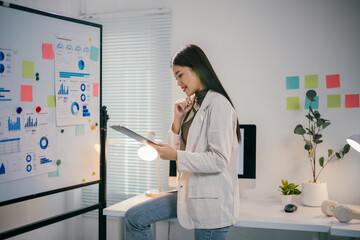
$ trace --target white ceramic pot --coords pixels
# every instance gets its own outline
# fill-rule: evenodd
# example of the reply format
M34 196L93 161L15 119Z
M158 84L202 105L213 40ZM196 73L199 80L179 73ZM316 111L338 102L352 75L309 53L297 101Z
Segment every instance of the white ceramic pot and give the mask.
M328 193L327 186L326 182L320 182L316 183L310 182L303 182L302 185L302 195L301 193L302 199L302 204L308 206L317 207L321 206L321 205L323 201L328 199Z
M285 195L281 194L280 197L281 206L282 205L284 206L292 202L292 195Z

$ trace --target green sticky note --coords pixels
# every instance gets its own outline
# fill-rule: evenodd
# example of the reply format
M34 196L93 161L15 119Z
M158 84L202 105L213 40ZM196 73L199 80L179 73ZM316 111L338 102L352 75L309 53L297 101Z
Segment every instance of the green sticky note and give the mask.
M22 64L22 76L25 78L34 78L34 62L27 61L23 61Z
M317 88L318 86L318 75L316 74L312 75L305 75L305 88Z
M59 166L57 166L57 170L52 172L49 172L48 175L49 179L51 177L58 177L59 175Z
M92 46L91 45L91 50L90 59L96 61L98 61L99 53L99 48Z
M341 108L341 95L327 95L327 107L330 108Z
M300 109L300 104L299 97L287 97L286 101L287 105L287 110L296 110Z
M85 125L75 125L75 136L81 136L85 135Z
M55 95L48 95L47 98L47 107L56 107L56 99Z

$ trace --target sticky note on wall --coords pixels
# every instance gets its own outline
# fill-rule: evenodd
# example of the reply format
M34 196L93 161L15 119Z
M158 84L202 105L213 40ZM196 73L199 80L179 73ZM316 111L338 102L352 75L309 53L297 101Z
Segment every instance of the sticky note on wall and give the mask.
M359 94L348 94L350 95L345 95L345 108L359 108L359 101L360 103L359 98Z
M316 74L312 75L305 75L305 88L317 88L318 86L318 75Z
M341 95L327 95L327 104L328 108L341 108Z
M289 76L287 77L286 78L286 88L287 90L294 89L299 89L299 76Z
M326 78L326 87L329 88L339 88L340 86L340 76L339 74L335 74L333 75L327 75Z
M309 109L310 104L311 102L311 107L313 109L318 109L319 107L319 96L316 96L314 99L316 100L312 102L306 97L305 104L305 109Z
M287 110L296 110L300 109L300 106L299 97L287 97L286 101L287 105Z

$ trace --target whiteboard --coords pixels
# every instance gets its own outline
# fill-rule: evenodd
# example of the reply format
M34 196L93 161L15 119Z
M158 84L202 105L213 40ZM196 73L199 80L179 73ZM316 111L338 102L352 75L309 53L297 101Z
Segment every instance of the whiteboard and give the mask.
M29 9L12 5L8 7L0 6L0 129L0 203L11 201L59 189L98 182L100 178L100 144L101 66L101 38L102 26L87 22Z

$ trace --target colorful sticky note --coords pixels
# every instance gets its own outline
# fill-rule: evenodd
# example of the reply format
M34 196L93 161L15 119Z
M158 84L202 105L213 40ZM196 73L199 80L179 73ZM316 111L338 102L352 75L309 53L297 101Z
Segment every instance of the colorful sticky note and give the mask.
M75 125L75 136L81 136L85 135L85 125L81 124L83 125Z
M318 86L318 75L316 74L312 75L305 75L305 88L317 88Z
M348 94L350 95L345 95L345 108L359 108L359 94Z
M98 97L99 95L99 83L93 83L93 97Z
M24 102L32 102L33 100L33 96L32 85L21 85L21 101Z
M49 172L48 175L49 179L51 177L58 177L59 175L59 166L57 166L57 170L52 172Z
M339 74L335 74L333 75L327 75L326 78L326 87L329 88L339 88L340 86L340 76Z
M91 47L91 51L90 58L91 60L98 61L99 49L99 48L92 46Z
M47 98L47 107L56 107L56 96L54 95L48 95Z
M287 105L287 110L296 110L300 109L300 106L299 97L287 97L286 101Z
M330 108L341 108L341 95L327 95L327 107Z
M42 46L42 58L45 59L53 59L55 58L53 49L52 44L47 43L43 43Z
M34 62L26 61L22 61L22 76L25 78L34 78Z
M287 90L292 89L299 89L299 76L288 76L290 77L286 77L286 88Z
M311 107L313 109L318 109L319 107L319 96L316 96L315 99L316 100L312 102L306 97L305 102L305 109L309 109L310 104L311 103Z

